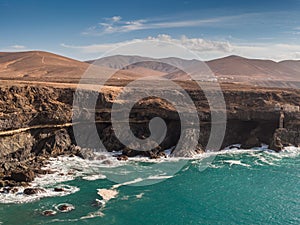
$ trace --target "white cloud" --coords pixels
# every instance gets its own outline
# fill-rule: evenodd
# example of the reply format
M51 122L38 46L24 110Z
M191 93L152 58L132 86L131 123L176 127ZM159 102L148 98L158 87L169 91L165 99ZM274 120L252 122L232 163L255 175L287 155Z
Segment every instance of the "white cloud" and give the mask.
M26 46L20 45L14 45L12 46L9 47L17 50L26 49Z
M226 41L218 41L199 38L188 38L186 35L179 38L173 38L172 36L165 34L161 34L154 37L150 36L142 39L134 39L121 42L97 44L81 46L62 44L60 45L82 55L86 58L100 57L103 53L110 55L117 54L132 55L134 54L143 56L156 57L156 58L173 56L176 57L189 58L192 56L185 51L191 50L203 60L207 60L234 54L235 55L239 55L245 57L254 58L271 59L277 61L288 59L300 59L300 45L284 44L267 44L263 43L259 44L239 43L234 43ZM185 47L184 51L179 50L178 46ZM146 41L152 41L151 44L145 45ZM107 51L111 51L108 54Z
M15 45L9 46L2 48L0 48L0 51L3 52L11 52L22 51L26 51L31 50L25 46L21 45L17 45L19 44Z
M121 20L123 18L120 16L114 16L110 18L107 19L112 21L114 22L117 22Z
M121 16L114 16L110 18L104 18L104 21L99 23L95 26L90 27L85 31L81 34L88 35L99 35L115 33L120 33L134 31L139 30L156 29L169 28L192 27L208 26L209 25L218 24L230 20L237 19L242 17L249 16L249 14L242 14L244 15L228 16L220 17L205 19L181 20L174 21L174 20L170 21L165 19L150 19L152 20L145 19L141 19L129 21L124 21Z
M183 57L188 57L187 51L191 50L197 53L224 53L232 53L233 48L229 42L225 42L217 41L207 40L200 38L190 38L183 36L178 39L173 38L169 35L161 34L155 37L150 36L146 38L142 39L134 39L132 40L114 43L97 44L82 46L78 46L63 44L60 45L63 47L76 50L86 54L102 54L108 51L113 51L106 54L131 54L142 55L152 57L167 57L172 56ZM182 46L186 48L183 50L179 50ZM118 49L115 52L114 49Z

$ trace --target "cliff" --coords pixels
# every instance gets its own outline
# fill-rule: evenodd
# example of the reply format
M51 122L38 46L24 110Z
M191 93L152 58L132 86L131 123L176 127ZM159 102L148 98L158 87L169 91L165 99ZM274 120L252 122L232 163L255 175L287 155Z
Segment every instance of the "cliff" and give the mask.
M87 146L78 146L75 139L73 130L74 126L80 126L80 129L89 129L90 123L84 123L84 117L95 117L98 134L107 151L122 151L123 153L120 159L140 154L153 158L163 156L163 150L176 146L180 136L181 127L178 114L172 105L160 99L154 98L141 99L132 109L130 115L130 123L133 133L138 137L142 138L149 135L149 120L156 116L160 117L165 120L168 129L165 140L157 148L144 152L140 152L127 148L116 138L111 125L110 118L111 107L116 97L122 88L117 85L113 86L108 86L99 92L84 90L79 93L86 97L98 95L96 109L87 108L78 110L73 110L73 99L75 91L75 86L69 85L42 85L29 83L27 84L9 84L0 86L0 186L25 184L33 179L36 174L50 172L41 170L41 166L46 162L49 157L61 155L77 155L81 157L85 157L83 149L93 149L97 145L91 140L82 140ZM241 142L243 148L250 148L258 146L262 143L268 144L273 149L277 151L288 145L298 146L300 142L300 125L299 121L300 115L298 104L300 100L300 90L260 88L243 85L229 84L221 84L222 90L225 98L227 119L225 137L222 143L222 147ZM188 156L194 153L204 151L209 137L211 126L211 116L207 100L202 91L187 82L180 83L191 97L196 106L200 120L200 136L197 148L187 153L182 152L180 156ZM280 107L283 107L284 115L284 128L279 128ZM77 113L79 117L74 117L72 122L72 113ZM167 88L163 92L172 91ZM146 92L143 88L140 92Z

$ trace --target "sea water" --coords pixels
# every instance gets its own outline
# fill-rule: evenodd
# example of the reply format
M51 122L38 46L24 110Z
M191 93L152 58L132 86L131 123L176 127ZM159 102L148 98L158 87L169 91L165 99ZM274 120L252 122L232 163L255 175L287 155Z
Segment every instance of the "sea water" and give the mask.
M48 167L57 172L36 179L31 186L41 186L45 188L46 192L33 196L24 196L21 189L16 194L0 194L0 224L16 225L23 224L116 224L124 225L175 224L300 224L300 148L291 147L279 153L264 149L240 150L236 149L223 151L216 153L207 153L199 157L188 159L182 159L148 160L144 158L137 158L121 163L107 155L106 162L95 160L83 160L75 157L71 158L61 157L56 159L52 159ZM63 212L59 211L58 206L63 203L74 205L74 210ZM57 213L52 216L43 216L43 210L52 210ZM62 193L52 191L54 187L62 187L66 190ZM171 166L179 163L181 167L177 172L178 167ZM172 168L172 170L166 172L164 168Z

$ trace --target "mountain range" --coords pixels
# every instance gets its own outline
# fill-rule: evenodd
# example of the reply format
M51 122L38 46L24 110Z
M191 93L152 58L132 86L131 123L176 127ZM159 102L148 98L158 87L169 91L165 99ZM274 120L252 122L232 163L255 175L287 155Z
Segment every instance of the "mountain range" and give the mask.
M134 79L151 75L156 76L163 77L168 79L183 80L189 79L189 75L179 68L193 68L195 71L200 61L194 59L190 60L172 57L159 59L137 56L116 55L88 61L84 62L47 52L37 51L31 51L27 52L0 52L0 79L39 80L39 79L57 81L65 81L78 80L91 64L97 68L100 77L103 72L113 74L116 79ZM300 61L294 60L288 60L277 62L271 60L251 59L233 55L221 58L204 62L216 76L220 81L267 81L300 81Z

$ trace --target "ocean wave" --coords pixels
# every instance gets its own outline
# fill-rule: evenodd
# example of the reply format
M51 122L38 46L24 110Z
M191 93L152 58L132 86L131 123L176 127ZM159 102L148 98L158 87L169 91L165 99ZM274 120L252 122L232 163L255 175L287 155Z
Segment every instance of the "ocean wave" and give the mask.
M54 188L46 188L40 187L44 191L39 191L39 192L35 194L29 195L24 194L25 187L19 187L17 188L17 192L13 193L9 192L10 193L0 193L0 203L8 204L15 203L19 204L22 203L26 203L36 201L42 198L49 197L65 196L71 194L75 193L79 191L79 188L77 187L67 185L63 185L64 191L59 192L55 191L54 192Z
M170 153L166 158L154 159L139 156L135 157L131 157L128 161L119 161L113 156L117 153L101 153L102 156L96 156L97 160L85 160L78 157L66 157L64 156L51 159L46 169L52 170L60 172L60 177L57 173L48 175L42 178L37 178L36 181L39 184L43 183L45 184L51 180L59 183L73 179L76 177L80 177L85 180L91 180L108 179L114 175L118 176L128 177L128 179L124 178L124 182L117 182L120 184L128 182L131 182L136 179L142 179L140 182L147 180L162 179L168 179L174 176L174 174L169 174L159 168L169 164L170 163L178 162L181 160L188 161L194 164L202 164L208 167L217 169L222 167L226 164L246 167L250 168L252 164L237 158L237 156L242 156L248 158L253 161L252 165L271 165L276 166L279 161L287 157L296 157L300 155L300 148L294 147L287 147L282 151L278 153L268 149L268 146L264 144L259 148L247 149L239 149L240 144L235 144L217 152L213 151L196 155L190 158L186 158L170 157ZM217 156L225 156L226 158L222 162L218 162ZM152 166L150 165L158 165L153 171L148 169ZM206 162L206 159L210 159L211 157L215 157L215 160ZM172 151L169 148L169 153ZM137 176L141 174L144 176ZM132 182L127 185L133 184Z
M38 200L45 197L61 196L77 192L80 188L69 186L62 186L66 190L62 192L56 192L52 189L57 185L68 181L73 180L77 177L81 177L82 179L92 181L102 179L109 179L114 176L118 178L123 177L113 188L114 189L124 185L146 185L152 180L158 181L172 178L175 174L166 173L162 168L169 163L179 162L181 160L189 161L193 165L197 165L202 170L208 167L214 169L218 169L227 165L231 166L241 166L246 168L250 168L254 166L266 166L264 165L278 166L283 159L288 158L300 157L300 148L291 146L285 148L279 153L271 150L265 145L259 148L247 149L239 149L240 145L236 144L217 152L208 152L189 158L177 158L169 157L158 159L149 159L145 157L135 157L131 158L127 161L118 161L113 155L116 153L101 153L101 157L97 156L95 160L85 160L78 157L70 157L62 156L55 158L51 158L48 163L43 169L51 170L52 173L39 176L30 184L30 187L41 187L46 191L33 195L23 195L24 187L19 187L17 193L0 193L0 203L24 203ZM214 161L211 163L209 159L206 163L206 159L214 156ZM151 165L159 165L156 167L151 167Z
M246 167L250 167L250 165L245 163L242 163L241 160L224 160L223 162L227 163L231 166L234 165L238 165Z

